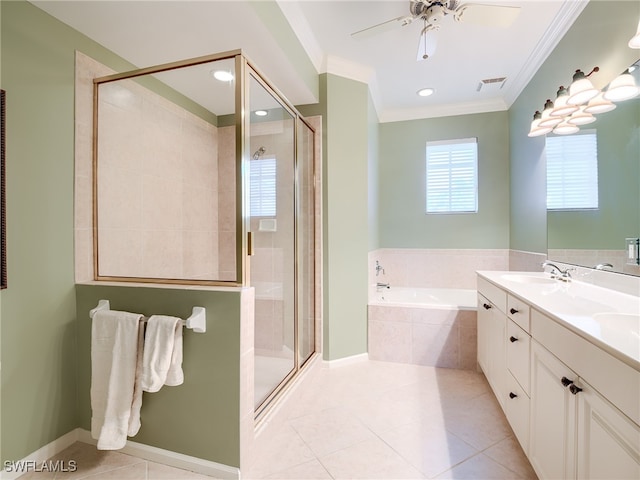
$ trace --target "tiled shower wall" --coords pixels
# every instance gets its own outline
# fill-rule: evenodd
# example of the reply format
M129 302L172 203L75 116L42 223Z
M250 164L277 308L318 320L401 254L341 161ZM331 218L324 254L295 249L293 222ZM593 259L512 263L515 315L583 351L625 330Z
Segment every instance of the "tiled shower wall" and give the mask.
M104 137L110 131L118 133L98 152L100 160L99 183L100 275L201 279L217 280L220 272L235 272L235 256L220 248L221 241L231 240L229 248L235 250L235 237L227 231L236 227L218 216L220 211L230 212L221 201L229 197L235 203L235 194L228 194L229 189L235 190L235 181L225 183L218 197L219 176L234 171L234 163L224 162L219 173L218 157L234 152L234 127L224 128L224 136L214 126L132 82L125 88L112 89L112 96L101 104L102 111L111 113L98 132ZM114 73L102 64L77 51L76 58L76 115L75 148L76 152L75 215L76 282L94 280L92 195L93 175L92 159L93 79ZM219 266L219 258L226 260Z
M99 275L104 276L195 279L218 279L218 132L216 127L131 80L100 85L98 135L98 199Z

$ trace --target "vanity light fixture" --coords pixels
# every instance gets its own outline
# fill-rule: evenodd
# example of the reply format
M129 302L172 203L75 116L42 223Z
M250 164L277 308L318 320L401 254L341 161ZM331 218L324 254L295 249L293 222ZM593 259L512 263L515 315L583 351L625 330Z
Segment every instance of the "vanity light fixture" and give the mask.
M570 124L578 126L585 125L592 123L596 121L596 117L590 113L585 112L586 106L582 106L573 114L565 120Z
M424 88L417 91L417 95L423 97L427 97L435 93L435 89L433 88Z
M569 97L566 104L573 105L581 105L586 103L597 95L600 91L594 87L588 77L595 72L599 72L599 67L595 66L586 76L579 68L573 75L573 81L569 88Z
M554 117L558 116L562 117L573 114L574 112L578 111L579 107L575 105L568 105L567 101L569 98L569 92L564 86L560 86L557 95L556 99L554 103L554 108L550 111L550 116Z
M209 73L216 79L223 82L229 82L233 80L234 76L231 72L223 70L213 70Z
M572 124L567 121L565 121L556 126L553 130L553 133L559 135L568 135L579 132L579 126Z
M257 116L261 116L261 117L269 115L267 114L269 113L265 110L257 110L253 113Z
M632 76L627 69L625 72L614 79L609 85L608 89L603 95L605 99L613 102L624 101L636 97L640 92L640 90L636 84L633 76Z
M634 37L633 37L629 40L628 44L629 48L640 49L640 22L639 20L637 32Z
M614 103L604 98L604 93L600 92L597 96L590 100L586 106L585 105L584 112L587 113L596 114L608 112L613 110L617 107Z
M536 111L534 115L529 134L527 135L530 137L535 137L539 136L544 135L552 131L552 127L540 127L539 125L542 115L539 111Z
M553 102L548 98L545 104L543 112L542 111L541 119L538 126L543 127L555 127L563 121L563 117L555 116L550 116L554 106Z

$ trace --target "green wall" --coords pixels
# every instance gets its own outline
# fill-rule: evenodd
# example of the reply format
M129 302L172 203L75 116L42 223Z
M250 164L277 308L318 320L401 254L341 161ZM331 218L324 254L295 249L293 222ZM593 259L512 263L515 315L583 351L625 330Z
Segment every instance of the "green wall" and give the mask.
M379 206L379 230L380 246L386 248L509 248L509 179L508 116L507 112L488 113L388 123L380 124L380 145L378 198ZM474 214L427 215L425 211L426 141L478 137L478 212Z
M78 316L77 329L78 425L87 430L91 429L90 383L91 379L91 322L87 313L97 305L99 299L109 299L112 309L136 312L147 316L158 313L186 318L191 314L192 306L203 306L207 312L207 332L200 334L184 329L183 368L185 380L181 386L164 387L157 393L144 393L141 414L142 427L132 441L232 466L239 467L240 381L240 292L226 292L190 289L149 288L118 286L76 285Z
M546 174L544 151L545 136L532 138L527 137L533 115L536 110L541 110L546 99L554 99L559 86L570 84L573 72L577 69L588 71L595 66L599 66L600 71L592 76L592 82L600 89L639 57L638 51L628 48L627 43L636 30L640 11L640 3L627 1L590 1L573 25L546 60L509 110L511 161L511 186L510 245L512 249L546 253L547 249ZM590 237L598 234L594 229L585 233ZM591 129L599 123L586 126Z
M324 289L324 307L323 311L324 331L324 359L332 360L367 352L367 251L369 238L368 223L368 164L369 134L369 105L368 88L366 84L333 75L321 75L321 102L326 101L326 113L323 125L324 139L323 203Z
M77 427L75 362L76 354L74 273L73 269L74 49L82 46L89 55L105 51L27 2L3 2L2 7L2 84L7 93L7 245L8 289L2 292L2 387L2 460L17 460ZM113 56L103 55L105 62L114 60Z
M379 165L379 148L380 140L379 136L380 128L373 100L369 94L368 139L368 148L369 152L368 157L368 183L369 187L368 200L368 214L369 242L368 246L370 251L380 248L379 206L379 199L378 192L380 188Z

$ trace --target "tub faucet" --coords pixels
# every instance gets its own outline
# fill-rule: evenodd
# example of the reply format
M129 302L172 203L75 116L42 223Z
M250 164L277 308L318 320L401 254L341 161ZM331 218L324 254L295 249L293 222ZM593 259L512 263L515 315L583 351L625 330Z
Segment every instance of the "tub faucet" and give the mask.
M380 265L378 260L376 260L376 264L375 268L376 276L378 276L382 271L382 274L385 274L384 268Z
M613 265L609 263L600 263L593 268L597 270L613 269Z
M379 282L375 284L378 289L382 288L385 288L390 289L390 284L388 283L384 283Z
M571 281L571 276L570 272L576 269L568 268L564 271L557 266L553 262L546 261L541 264L543 268L548 266L552 269L551 274L551 278L556 278L562 281L567 282ZM558 273L554 273L554 269L556 272Z

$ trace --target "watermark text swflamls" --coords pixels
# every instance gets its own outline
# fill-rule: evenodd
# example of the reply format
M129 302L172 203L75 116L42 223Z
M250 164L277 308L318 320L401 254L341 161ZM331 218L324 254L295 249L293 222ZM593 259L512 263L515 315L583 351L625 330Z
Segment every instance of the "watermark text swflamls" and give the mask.
M4 470L7 472L25 473L30 472L48 472L65 473L77 471L77 462L74 460L49 460L39 463L34 460L28 460L12 461L8 460L4 462Z

